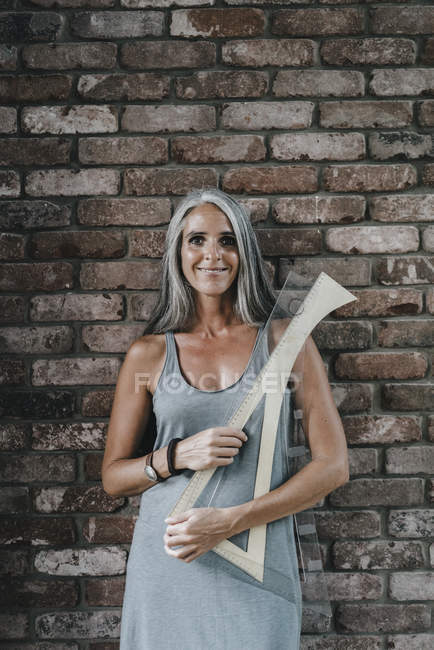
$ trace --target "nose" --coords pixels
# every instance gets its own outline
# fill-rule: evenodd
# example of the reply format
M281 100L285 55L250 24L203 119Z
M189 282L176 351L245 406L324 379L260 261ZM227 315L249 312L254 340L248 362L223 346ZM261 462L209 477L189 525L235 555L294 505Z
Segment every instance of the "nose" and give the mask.
M206 248L205 255L207 259L211 259L214 255L217 259L221 259L221 250L218 242L216 241L212 241L212 240L207 244Z

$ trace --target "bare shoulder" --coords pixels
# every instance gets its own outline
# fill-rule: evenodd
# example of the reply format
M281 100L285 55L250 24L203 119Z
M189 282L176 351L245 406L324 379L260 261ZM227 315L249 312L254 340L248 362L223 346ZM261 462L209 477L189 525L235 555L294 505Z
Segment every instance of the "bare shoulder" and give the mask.
M149 377L148 386L148 390L153 393L154 380L156 376L161 370L164 362L166 351L165 338L165 334L147 334L138 338L130 345L125 358L124 364L136 372L139 371L145 373Z

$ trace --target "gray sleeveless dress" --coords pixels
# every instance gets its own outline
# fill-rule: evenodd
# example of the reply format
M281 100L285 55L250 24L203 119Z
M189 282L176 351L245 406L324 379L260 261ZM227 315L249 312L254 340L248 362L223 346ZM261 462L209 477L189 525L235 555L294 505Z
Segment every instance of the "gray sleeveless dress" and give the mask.
M120 650L166 650L175 646L181 650L239 650L244 647L250 650L299 650L301 626L302 603L292 516L285 517L268 523L266 549L285 563L285 572L290 574L293 593L289 599L260 587L256 580L211 550L189 563L168 555L165 551L163 538L167 525L164 521L193 475L193 469L185 471L151 487L142 494L128 561L121 624ZM256 375L268 359L266 336L259 339L263 326L258 331L256 342L246 369L238 381L225 389L213 391L200 390L187 383L180 370L173 331L166 332L166 360L153 397L153 407L156 419L157 433L154 449L166 446L173 437L185 438L209 427L226 425L228 418L222 420L222 413L227 413L228 404L243 397L243 384ZM275 453L270 490L289 479ZM248 531L243 531L228 539L246 550ZM243 462L243 455L248 453L249 439L234 458L234 462ZM277 436L288 435L279 421ZM261 401L251 417L261 417ZM234 503L241 503L254 497L247 495ZM250 418L243 429L249 435ZM206 501L193 507L208 506Z

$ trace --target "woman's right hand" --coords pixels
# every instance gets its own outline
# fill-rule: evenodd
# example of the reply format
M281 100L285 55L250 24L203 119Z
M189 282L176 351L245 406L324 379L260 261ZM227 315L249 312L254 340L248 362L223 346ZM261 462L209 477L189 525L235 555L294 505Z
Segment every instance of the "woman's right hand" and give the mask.
M247 439L247 435L242 430L228 426L220 426L206 429L201 431L178 442L175 448L175 454L174 463L175 469L181 469L202 470L219 466L228 465L233 462L234 456L239 453L240 448Z

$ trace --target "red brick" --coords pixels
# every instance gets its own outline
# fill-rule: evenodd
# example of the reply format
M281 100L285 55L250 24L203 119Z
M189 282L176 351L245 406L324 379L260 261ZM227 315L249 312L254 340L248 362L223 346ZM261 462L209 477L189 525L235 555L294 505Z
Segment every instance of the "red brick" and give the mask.
M430 346L434 345L434 329L432 320L424 319L426 320L381 321L378 323L377 338L379 346L388 347L397 347Z
M96 391L92 391L83 396L82 401L82 414L85 416L101 417L102 416L109 416L114 396L114 391L110 390L98 390Z
M397 379L420 378L424 377L426 373L428 365L424 355L417 352L401 352L397 353L387 352L364 352L362 353L343 353L338 356L335 363L335 370L338 377L353 379L381 379L392 378Z
M82 75L79 80L77 86L77 93L85 100L89 99L107 101L156 101L161 100L168 96L169 92L169 77L158 73L118 73L116 74L96 74Z
M99 358L72 358L45 360L38 360L32 363L32 383L36 386L54 385L107 384L115 384L120 366L120 360L116 358Z
M52 170L41 170L30 172L26 175L25 186L26 192L32 196L73 196L103 194L103 195L118 194L120 186L120 180L119 171L112 169L82 169L80 170L58 169Z
M5 513L24 513L29 511L29 489L26 487L0 487L0 512Z
M28 448L30 439L30 424L5 424L0 424L0 450L5 451L14 451Z
M204 104L195 106L175 105L159 105L146 106L132 105L126 107L122 116L122 121L121 128L126 131L133 132L161 132L163 133L181 131L182 132L191 132L215 130L216 126L215 108Z
M414 64L416 60L416 46L414 41L404 38L343 38L339 39L330 39L322 42L320 49L320 55L323 63L342 66L365 65L395 65Z
M382 387L382 408L403 411L413 410L417 411L422 410L434 410L434 396L431 384L410 383L390 384L385 383Z
M91 325L82 327L82 345L84 350L99 352L107 352L112 353L121 352L126 353L131 344L142 335L143 329L143 324L131 325Z
M159 169L147 168L127 169L124 173L124 190L126 194L185 194L198 187L209 186L217 187L218 183L218 178L217 173L214 169L208 168Z
M54 455L32 454L28 455L12 454L8 454L0 458L0 472L2 481L23 483L32 482L67 482L74 481L76 477L75 464L74 456L65 454Z
M115 39L132 38L151 36L160 36L163 32L163 26L164 16L163 12L155 11L128 11L124 9L119 11L78 12L73 13L70 18L70 28L73 34L81 38L100 39L106 40L111 38Z
M314 167L302 166L283 166L265 167L249 167L245 166L228 170L224 175L223 180L223 189L228 192L269 193L312 192L318 190L317 179L317 172Z
M383 101L367 100L362 102L348 101L333 101L321 102L319 105L319 125L324 128L384 128L409 126L413 118L413 113L412 102L408 101Z
M81 231L75 232L53 232L33 234L29 249L31 257L38 259L57 258L112 258L123 257L126 251L124 235L119 232Z
M323 70L288 70L278 71L274 80L272 89L274 96L283 97L309 96L314 97L318 96L325 97L330 96L337 97L360 97L364 95L365 82L362 73L357 71L349 71L335 70L331 71L322 69Z
M53 550L41 550L36 553L34 564L37 571L51 575L67 575L80 576L84 575L99 576L119 575L125 573L126 557L126 551L114 546L109 546L103 547L101 546L97 548L84 548Z
M272 17L271 30L272 34L298 36L314 36L340 34L344 35L361 33L363 29L364 14L361 8L354 8L334 9L323 8L319 9L287 9L274 11Z
M270 143L271 157L277 160L309 161L314 160L351 160L364 159L366 154L365 147L365 139L362 134L354 133L317 133L289 134L272 135ZM333 197L335 200L340 197ZM317 202L319 197L315 197Z
M66 226L70 225L70 206L66 205L57 205L49 201L37 200L18 200L13 201L2 201L0 204L0 212L2 227L5 230L15 230L19 231L36 229L41 230L50 228Z
M314 62L314 41L305 39L255 39L253 40L233 40L223 43L222 48L222 60L226 65L241 66L253 66L257 67L270 66L301 66L312 65Z
M0 359L0 385L19 385L25 383L25 367L23 361L10 359ZM2 331L0 328L0 336Z
M64 134L114 132L118 130L117 109L110 106L90 105L74 105L67 106L48 106L26 107L22 108L22 127L23 131L37 134L42 133ZM79 170L70 170L70 176L79 174ZM85 170L81 170L81 177L85 178ZM61 174L66 175L67 170L61 170ZM52 170L58 175L58 171Z
M167 140L157 137L99 138L95 137L93 138L80 139L79 144L79 158L81 163L88 164L112 164L116 165L129 164L156 164L168 162L168 147Z
M166 239L166 230L148 230L135 230L129 233L129 247L130 255L136 257L161 257L163 256Z
M64 138L8 138L0 142L0 164L5 165L43 165L68 164L70 160L71 142Z
M429 538L432 536L433 514L432 509L419 509L415 510L390 510L388 517L388 534L393 537L416 538Z
M24 320L25 306L24 298L21 296L11 296L5 295L0 297L0 322L20 322Z
M331 493L329 499L331 504L338 507L359 506L365 507L370 506L395 506L418 505L422 504L424 499L424 489L423 480L418 478L387 479L373 478L365 479L361 478L351 480Z
M21 189L20 178L18 172L11 170L2 170L0 173L0 197L20 197L20 187Z
M413 166L404 164L386 165L360 165L339 165L329 166L324 169L323 180L325 190L333 191L385 191L406 189L416 185L416 171Z
M366 538L379 537L381 533L381 522L379 513L372 511L319 511L315 513L317 532L320 538L342 539L347 538Z
M227 130L245 130L249 131L256 130L291 129L302 129L311 126L314 106L314 102L300 101L287 102L281 101L268 101L260 102L259 100L254 102L232 102L228 104L223 104L221 110L221 118L222 126Z
M211 98L250 97L262 97L268 92L268 74L264 72L254 71L226 71L214 70L212 71L201 71L185 77L177 77L175 87L177 97L191 100Z
M57 326L19 327L4 327L0 328L0 335L5 352L17 354L38 354L36 353L50 354L63 353L72 351L73 341L73 329L67 326L59 325Z
M103 457L102 454L92 453L94 454L86 454L84 461L84 471L86 480L96 480L101 481L101 473L102 461Z
M0 604L4 606L27 608L35 607L39 608L46 607L72 607L78 604L78 590L75 581L49 580L51 581L43 580L15 579L9 580L0 584Z
M26 75L4 76L0 77L0 101L3 103L23 103L47 101L58 101L65 100L69 97L72 86L72 77L67 75L54 74L50 75L42 75L34 76Z
M113 43L92 43L80 42L78 43L57 43L26 45L22 50L23 63L26 67L32 69L49 69L62 70L89 68L113 68L116 64L117 45ZM64 0L58 0L58 6L65 6L78 7L77 0L67 0L66 5ZM56 3L45 0L39 0L39 4L45 6ZM113 6L113 0L105 0L105 6ZM89 1L81 4L90 5ZM37 0L32 0L34 5Z
M265 160L266 156L266 149L263 136L247 135L225 135L223 136L204 137L186 136L173 138L171 148L173 158L181 163L203 163L243 161L250 162Z
M407 258L403 257L383 257L377 261L375 271L377 281L381 284L393 285L422 284L434 282L434 272L433 270L434 258L430 257L412 256Z
M138 225L151 226L167 224L170 220L171 210L170 198L159 198L147 197L145 198L109 199L93 199L83 200L79 202L78 211L78 222L85 225L96 226L119 225L121 226Z
M267 256L286 255L310 255L319 253L321 249L321 235L319 230L315 229L303 229L302 231L293 229L282 229L274 228L269 230L261 229L254 230L258 241L262 254Z
M357 300L337 309L333 313L337 318L368 316L368 317L410 315L422 313L423 296L422 292L414 289L367 289L365 290L352 290L352 294L356 296Z
M144 261L126 262L109 262L83 263L81 267L80 280L82 289L90 290L109 289L156 289L160 287L161 265L160 260L142 260Z
M112 497L105 492L101 486L86 486L76 485L68 487L58 487L34 489L34 507L36 512L46 513L97 512L114 512L124 504L124 497L116 498Z
M66 293L54 295L42 295L31 298L30 305L30 318L34 321L71 321L120 320L123 318L123 303L121 294L91 294Z
M371 283L370 276L370 261L366 259L356 259L352 257L347 259L327 258L323 257L320 259L297 259L289 261L281 260L279 266L279 286L282 286L286 279L289 271L293 271L306 279L306 286L310 287L322 270L338 282L348 287L355 286L368 285Z
M125 578L121 577L117 577L113 578L104 578L100 580L86 580L85 593L86 601L89 606L122 606L125 586Z
M216 9L187 9L173 10L170 31L171 36L181 36L192 38L199 36L213 38L230 38L240 36L259 36L264 33L265 23L265 15L262 10L250 8L220 8Z
M102 422L74 422L69 424L55 423L37 423L32 425L32 448L37 450L52 451L69 449L73 450L92 449L104 449L107 424Z
M0 233L0 260L6 260L23 259L25 256L25 240L23 236L10 233Z
M9 545L13 544L38 546L41 545L58 545L74 543L76 538L74 525L72 519L63 518L43 518L39 517L30 519L18 518L3 519L0 531L0 543Z
M82 531L85 538L89 543L102 544L131 543L135 522L137 517L130 517L113 515L108 517L91 517L84 523Z
M369 12L370 16L370 27L373 33L404 34L413 34L417 35L434 32L434 9L427 6L420 5L416 7L393 7L389 6L383 7L371 7Z
M170 40L161 40L157 41L140 41L121 44L120 58L123 67L130 68L141 69L164 68L162 69L177 68L193 68L198 67L202 68L212 66L216 63L216 44L209 42L204 42L196 41L191 43L187 42Z
M418 119L421 126L434 126L434 100L424 100L426 101L421 101L417 107Z
M345 416L342 420L347 438L348 443L352 445L359 444L389 444L416 441L420 441L422 437L421 422L421 418L406 416L382 415L354 415L352 416Z

